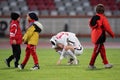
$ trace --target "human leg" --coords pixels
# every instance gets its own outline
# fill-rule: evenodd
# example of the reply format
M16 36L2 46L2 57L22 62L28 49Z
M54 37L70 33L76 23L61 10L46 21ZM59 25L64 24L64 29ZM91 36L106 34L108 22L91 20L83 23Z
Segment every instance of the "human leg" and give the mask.
M112 68L113 66L111 63L110 65L107 59L106 52L106 51L103 43L102 45L101 43L100 54L104 64L105 68Z
M12 49L12 53L13 51L12 55L11 55L6 59L5 60L6 65L9 67L10 67L10 63L14 58L14 45L11 45Z
M9 58L5 59L5 64L9 67L10 67L10 63L14 58L14 56L12 55L10 55Z
M78 48L75 48L74 51L75 55L79 56L80 55L83 53L83 47L82 46Z
M14 56L15 63L14 61L15 68L16 67L18 67L19 61L20 59L21 49L20 45L15 45L14 48L13 52Z
M103 43L102 45L101 43L100 54L104 64L108 64L108 61L106 55L106 51Z
M30 50L31 52L32 58L33 56L34 64L38 64L38 58L36 52L36 46L31 45L31 50Z
M90 60L89 64L90 66L94 66L95 61L98 55L100 47L100 44L95 44L95 46Z
M71 60L73 64L78 64L78 61L76 56L71 50L67 50L67 53L70 57L70 62Z
M26 52L23 62L19 65L18 66L19 69L24 69L24 68L28 61L30 56L30 45L27 45L25 52L26 50Z
M38 59L36 51L36 46L32 45L31 46L31 51L30 49L31 53L32 56L34 61L34 66L30 69L32 70L36 70L40 68L39 66Z

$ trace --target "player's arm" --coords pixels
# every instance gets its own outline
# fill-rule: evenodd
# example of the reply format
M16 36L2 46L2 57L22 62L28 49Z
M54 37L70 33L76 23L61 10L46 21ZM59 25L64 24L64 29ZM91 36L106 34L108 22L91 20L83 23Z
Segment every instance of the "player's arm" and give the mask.
M114 34L108 21L105 17L103 20L104 20L103 23L104 21L103 25L106 31L114 38L115 35Z
M57 46L57 50L62 52L61 53L59 60L57 61L57 65L61 64L61 62L64 57L65 56L63 56L65 52L64 45L60 43L58 43Z
M65 50L66 49L63 49L60 56L59 60L57 61L57 65L61 64L61 62L64 57L63 54L64 56Z
M12 41L13 44L16 44L16 38L17 26L16 24L13 24L10 29L10 37Z

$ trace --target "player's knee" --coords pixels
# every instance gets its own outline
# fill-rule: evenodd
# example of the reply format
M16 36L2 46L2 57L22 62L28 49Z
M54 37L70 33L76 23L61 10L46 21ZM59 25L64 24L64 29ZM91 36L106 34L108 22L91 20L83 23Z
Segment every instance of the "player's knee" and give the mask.
M82 54L83 54L83 48L80 50L76 50L74 51L77 56L78 56Z

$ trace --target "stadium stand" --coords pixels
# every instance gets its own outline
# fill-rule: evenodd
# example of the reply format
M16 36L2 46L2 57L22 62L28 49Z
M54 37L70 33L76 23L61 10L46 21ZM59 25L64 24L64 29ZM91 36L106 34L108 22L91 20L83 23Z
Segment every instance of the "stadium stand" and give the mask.
M112 15L118 16L120 13L120 0L0 0L0 15L9 16L11 11L17 11L21 13L23 15L25 15L27 12L33 10L31 11L35 11L41 16L62 16L66 15L70 16L83 15L91 16L95 13L94 8L95 10L95 5L101 3L105 5L105 8L108 10L104 13L108 16L114 16Z

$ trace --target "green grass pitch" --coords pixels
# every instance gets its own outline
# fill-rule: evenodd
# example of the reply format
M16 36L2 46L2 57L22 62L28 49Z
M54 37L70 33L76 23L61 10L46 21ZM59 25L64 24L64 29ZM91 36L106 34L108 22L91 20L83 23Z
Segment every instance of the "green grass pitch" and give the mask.
M79 65L73 65L69 66L66 64L67 60L65 59L63 60L61 65L56 65L57 59L58 61L59 56L54 50L50 49L37 49L37 53L39 58L39 61L41 68L40 70L32 71L30 69L33 65L32 55L30 58L30 59L27 64L24 70L15 69L12 61L11 64L11 68L7 68L7 67L4 62L4 59L8 57L11 53L11 49L0 49L0 80L120 80L120 49L107 49L107 55L109 62L113 64L114 66L113 68L109 69L104 69L104 64L103 66L102 61L99 54L96 61L96 64L95 64L97 68L96 70L90 70L87 68L88 66L89 61L91 56L92 50L93 49L84 49L84 53L80 56L78 56L80 63ZM25 54L25 50L23 49L22 48L22 53L20 62L22 62L23 59Z

